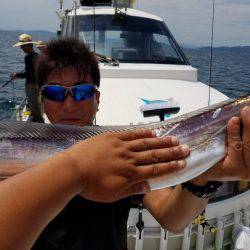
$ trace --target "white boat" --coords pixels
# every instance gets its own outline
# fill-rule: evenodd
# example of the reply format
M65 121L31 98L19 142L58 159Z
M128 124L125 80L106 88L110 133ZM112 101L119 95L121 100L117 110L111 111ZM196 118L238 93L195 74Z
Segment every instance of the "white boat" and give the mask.
M213 88L209 89L207 85L197 80L197 70L190 65L185 55L162 19L152 14L129 8L129 1L114 1L113 6L107 1L82 1L70 11L65 11L61 8L58 12L62 22L61 36L66 37L75 36L85 41L93 51L104 56L100 62L101 78L101 90L100 108L95 121L99 125L118 125L146 123L177 116L208 105L227 99L227 96ZM207 207L205 216L211 226L218 229L213 235L207 226L204 231L201 225L190 224L181 234L174 234L162 229L146 209L142 209L142 218L145 226L139 230L136 225L138 221L140 212L138 208L131 209L128 224L128 249L169 250L180 249L184 250L191 249L229 249L232 244L232 230L236 222L242 221L244 225L249 226L250 218L250 191L248 191L248 184L240 191L236 187L239 183L224 184L222 189ZM155 112L143 113L142 109L149 111L152 104L157 105L162 104L165 108L164 114ZM26 119L23 112L19 117Z

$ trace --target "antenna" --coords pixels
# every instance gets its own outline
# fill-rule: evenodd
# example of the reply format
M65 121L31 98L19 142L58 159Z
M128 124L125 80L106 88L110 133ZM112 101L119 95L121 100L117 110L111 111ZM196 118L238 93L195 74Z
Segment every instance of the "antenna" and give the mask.
M74 37L77 38L78 38L78 25L77 10L77 6L78 8L77 4L77 0L73 0L74 6Z
M94 41L94 45L93 43L94 47L94 54L96 51L96 34L95 36L96 28L96 22L95 15L96 17L95 8L95 4L96 6L95 0L91 0L93 1L93 27L94 25L93 29L94 27L93 33L94 31L93 35L94 37L93 36L94 40L93 38Z
M60 37L62 32L62 24L65 17L65 11L63 9L63 5L64 1L63 0L59 0L59 8L56 12L56 13L58 16L60 20L60 28L61 29L57 30L57 34L59 38Z
M208 101L208 105L210 105L211 99L211 86L212 74L212 70L213 54L213 48L214 32L214 25L215 9L215 0L213 0L213 5L212 20L212 24L211 37L210 54L209 72L209 77L208 84L209 88Z
M59 0L60 8L61 11L63 8L63 0Z

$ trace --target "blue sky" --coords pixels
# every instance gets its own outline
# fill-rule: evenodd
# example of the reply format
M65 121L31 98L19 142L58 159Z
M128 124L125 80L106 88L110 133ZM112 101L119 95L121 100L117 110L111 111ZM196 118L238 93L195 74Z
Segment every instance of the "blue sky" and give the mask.
M135 6L139 9L153 13L160 16L165 20L178 42L188 44L200 46L205 46L209 44L210 40L211 28L212 0L138 0ZM34 30L41 29L53 31L57 30L59 26L59 20L55 12L59 5L59 0L0 0L0 29L17 29ZM250 45L250 0L216 0L215 37L215 46L219 46ZM65 7L71 7L73 0L65 0Z

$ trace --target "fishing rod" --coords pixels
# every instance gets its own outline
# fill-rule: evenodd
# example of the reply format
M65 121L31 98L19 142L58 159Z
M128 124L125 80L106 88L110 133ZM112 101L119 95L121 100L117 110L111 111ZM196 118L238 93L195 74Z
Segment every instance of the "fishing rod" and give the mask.
M13 80L12 83L12 92L13 96L12 101L9 102L13 102L12 103L15 107L15 84Z
M212 19L212 24L211 37L210 54L209 72L208 86L209 86L208 103L208 105L210 105L211 99L211 88L212 74L212 70L213 54L213 49L214 33L214 26L215 10L215 0L213 0L213 4Z
M94 51L95 54L96 51L96 33L95 35L96 29L96 18L95 20L96 16L95 9L95 3L96 5L95 0L92 0L93 8L93 28L94 28L93 32L94 44L93 43L94 49L93 47Z
M13 79L9 79L9 80L4 83L4 84L0 86L0 90L9 84L9 83L13 81Z
M74 22L73 25L74 23L74 38L78 38L78 29L77 14L77 1L75 0L73 0L74 8L73 6L74 10L74 20L73 18Z

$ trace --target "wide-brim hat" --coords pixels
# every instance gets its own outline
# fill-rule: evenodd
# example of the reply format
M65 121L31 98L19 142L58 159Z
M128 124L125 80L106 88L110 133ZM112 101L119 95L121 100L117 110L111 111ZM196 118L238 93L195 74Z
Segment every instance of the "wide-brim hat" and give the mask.
M32 37L30 35L26 34L21 34L19 37L19 42L13 45L13 47L24 46L22 45L30 44L34 44L37 42L33 41L32 42Z
M46 47L47 45L47 43L43 41L39 41L35 42L35 44L37 48Z

